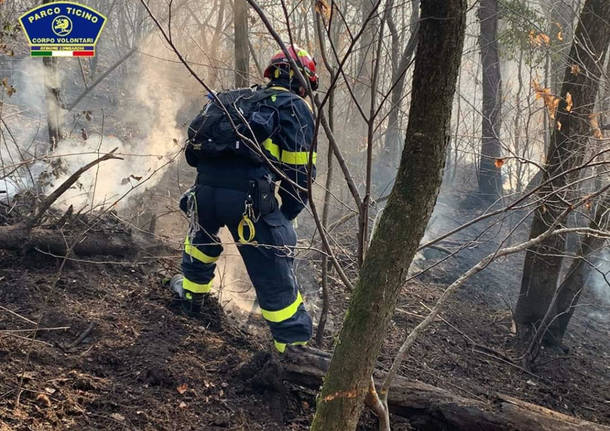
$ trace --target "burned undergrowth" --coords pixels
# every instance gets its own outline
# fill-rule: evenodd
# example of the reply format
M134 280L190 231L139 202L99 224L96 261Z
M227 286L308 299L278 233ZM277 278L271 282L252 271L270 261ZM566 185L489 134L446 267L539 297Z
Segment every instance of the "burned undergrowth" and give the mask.
M93 263L75 257L66 261L33 251L22 254L0 251L0 305L0 356L4 365L0 372L0 426L4 429L233 429L238 430L307 429L314 411L315 391L286 383L281 390L271 387L265 375L271 373L267 361L258 368L252 358L269 357L272 345L264 332L249 332L244 324L245 316L232 311L222 312L210 302L201 320L183 316L161 281L177 270L178 249L173 256L132 262L100 257ZM491 308L486 293L476 289L456 296L436 323L418 343L400 373L406 377L443 388L467 398L492 402L496 393L506 394L587 420L608 423L610 414L604 388L608 386L606 342L609 328L602 322L590 323L584 314L575 316L573 333L566 343L566 351L545 351L535 370L525 370L519 363L509 309ZM444 274L431 272L426 282L412 281L405 287L378 365L386 369L404 335L427 314L445 286L431 279ZM335 284L331 308L337 321L347 306L349 292ZM369 412L360 423L361 430L374 429L375 420ZM405 421L395 417L394 429L410 429ZM336 329L325 338L326 350L330 348Z

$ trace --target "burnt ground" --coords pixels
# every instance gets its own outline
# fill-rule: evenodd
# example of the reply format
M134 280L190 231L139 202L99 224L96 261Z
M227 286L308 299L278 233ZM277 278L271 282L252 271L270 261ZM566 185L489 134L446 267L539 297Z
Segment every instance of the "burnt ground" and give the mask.
M287 405L281 417L277 403L263 388L244 381L238 369L256 353L272 346L265 331L252 335L241 329L240 319L223 314L212 303L202 320L180 315L160 281L175 270L178 256L135 263L69 261L62 267L60 261L35 252L22 256L0 250L0 408L0 430L97 430L101 429L134 430L306 430L314 411L315 393L289 386ZM609 322L591 320L585 311L577 313L564 351L543 353L535 369L528 371L520 367L509 310L490 306L485 292L468 290L468 286L447 304L440 320L417 342L401 371L405 376L481 400L499 392L588 420L610 424L608 346ZM405 289L383 350L379 365L386 368L404 336L427 312L425 306L432 306L446 284L438 282L447 276L440 270L423 281L411 282ZM348 292L333 285L331 308L337 322L347 306ZM371 414L366 414L361 424L361 430L374 429ZM328 334L326 348L336 334ZM583 297L583 304L594 299ZM408 429L401 424L394 429Z

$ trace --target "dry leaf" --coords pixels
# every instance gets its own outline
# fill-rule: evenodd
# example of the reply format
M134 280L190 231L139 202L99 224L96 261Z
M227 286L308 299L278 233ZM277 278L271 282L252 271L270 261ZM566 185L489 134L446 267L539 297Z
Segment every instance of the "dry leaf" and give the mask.
M556 122L557 130L561 130L562 125L560 121L558 121Z
M505 160L501 158L497 158L494 163L495 167L499 169L504 165L505 161Z
M534 46L542 46L544 45L549 46L550 44L550 37L547 35L543 33L537 33L532 30L529 33L530 44Z
M589 210L591 209L592 205L591 201L589 200L587 200L584 205L585 205L586 209Z
M570 70L571 74L575 75L579 75L581 71L579 65L575 64L574 64L570 66Z
M45 390L47 393L51 395L55 393L56 391L56 389L50 387L46 387Z
M330 19L331 13L331 9L327 1L328 0L316 0L315 5L315 11L327 19Z
M187 405L186 403L182 401L181 403L180 401L179 408L180 408L184 409L185 407L186 409Z
M86 130L87 129L82 128L81 131L81 136L83 140L87 140L88 138L88 134Z
M51 402L49 398L46 394L42 393L39 393L36 398L37 401L39 401L48 407L51 407Z
M130 174L130 178L135 179L133 180L140 181L142 178L142 176L136 176L132 174L131 176Z
M532 85L536 94L536 99L543 99L545 104L547 108L551 119L555 119L556 114L560 99L556 96L552 94L550 88L543 88L536 80L532 80Z
M570 92L567 92L566 97L566 108L565 108L567 112L571 112L573 105L573 100Z
M184 394L188 389L188 385L185 383L176 388L179 394Z
M563 38L562 33L560 30L557 34L557 38L559 41L563 41Z

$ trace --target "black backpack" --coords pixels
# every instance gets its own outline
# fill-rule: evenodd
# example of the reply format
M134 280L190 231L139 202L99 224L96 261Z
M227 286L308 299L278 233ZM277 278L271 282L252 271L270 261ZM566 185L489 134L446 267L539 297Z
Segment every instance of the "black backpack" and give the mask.
M187 144L185 153L188 164L195 167L202 161L228 155L248 159L254 163L260 164L266 160L261 154L262 150L261 145L263 141L273 135L276 127L279 123L279 114L276 108L263 102L274 94L272 90L256 88L243 88L219 93L214 96L208 95L210 100L189 126Z

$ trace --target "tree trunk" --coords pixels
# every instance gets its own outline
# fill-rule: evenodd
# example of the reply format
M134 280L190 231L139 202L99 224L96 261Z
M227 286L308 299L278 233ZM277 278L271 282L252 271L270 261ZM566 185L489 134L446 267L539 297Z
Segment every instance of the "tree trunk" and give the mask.
M57 72L57 58L45 57L43 58L45 94L45 101L47 113L47 123L50 147L49 148L52 153L54 151L61 137L60 124L61 126L61 115L60 110L61 108L59 78Z
M501 157L501 144L499 139L501 126L501 112L502 96L500 64L498 49L497 31L498 25L498 0L481 0L479 9L480 31L479 43L480 43L482 66L482 140L478 175L479 189L480 194L487 199L494 200L502 194L502 178L500 168L495 166L495 160Z
M98 232L92 231L80 238L81 234L68 233L49 229L35 228L30 231L23 224L13 226L0 226L0 249L23 251L37 249L54 255L63 256L67 253L69 245L77 241L72 250L77 256L92 256L101 255L123 257L134 256L142 244L136 243L129 233L114 233L111 237L105 232Z
M571 431L575 430L610 431L608 427L579 419L498 393L491 394L492 399L488 402L461 397L445 389L397 376L391 387L388 402L390 412L395 415L407 418L412 426L417 430L492 431ZM328 367L328 356L323 352L311 349L282 361L283 377L293 383L314 389L320 386L324 374ZM383 373L375 373L378 388L383 380Z
M246 0L235 0L234 5L234 24L235 42L234 46L235 50L235 81L236 87L247 87L249 84L249 57L248 34L248 4Z
M446 149L449 141L449 125L464 37L466 0L427 0L422 3L421 14L422 18L415 64L412 99L404 148L397 178L361 269L359 281L354 291L351 301L319 399L312 427L313 431L347 431L355 429L359 419L364 398L368 391L370 378L396 304L397 297L433 209L441 182Z
M591 273L591 268L586 259L602 249L607 239L591 235L587 235L582 241L579 253L580 259L575 259L572 263L565 278L558 288L557 305L557 322L558 330L556 336L559 343L565 334L570 320L572 316L581 294ZM608 212L610 209L610 193L599 203L594 220L591 221L590 227L593 229L606 230L610 225L610 216Z
M579 174L561 175L560 174L581 163L590 134L590 117L592 113L599 87L599 71L603 68L606 51L610 42L610 10L606 0L587 0L583 8L568 61L561 93L562 98L557 111L557 124L554 129L546 157L545 171L542 178L542 183L546 183L551 178L555 179L542 188L539 196L546 200L536 209L530 232L530 238L534 238L546 230L549 226L566 207L569 196L567 190L550 195L572 181ZM545 315L555 293L562 264L562 255L565 250L565 236L553 235L547 239L528 250L525 259L520 295L516 306L515 317L519 333L525 339L529 338L532 329L538 326ZM557 329L552 327L546 342L556 343ZM568 107L566 99L569 92L574 106ZM551 317L557 316L557 310L552 310Z

